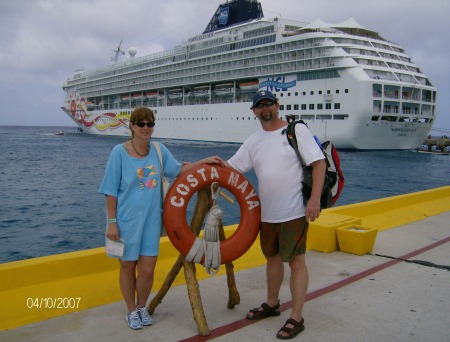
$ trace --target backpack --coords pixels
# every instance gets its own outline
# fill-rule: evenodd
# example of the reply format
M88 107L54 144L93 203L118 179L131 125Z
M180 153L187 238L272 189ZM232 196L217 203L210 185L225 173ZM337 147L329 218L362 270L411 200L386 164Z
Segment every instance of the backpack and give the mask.
M330 207L335 204L341 193L344 186L344 176L340 166L340 159L336 147L329 141L320 144L316 136L313 136L324 154L327 167L324 186L321 197L321 207L324 209ZM286 130L287 136L289 143L294 149L303 168L304 176L302 183L303 187L302 189L304 197L305 205L311 194L312 184L312 166L306 166L299 152L295 130L295 125L298 123L304 124L307 128L307 124L302 120L297 121L290 119Z

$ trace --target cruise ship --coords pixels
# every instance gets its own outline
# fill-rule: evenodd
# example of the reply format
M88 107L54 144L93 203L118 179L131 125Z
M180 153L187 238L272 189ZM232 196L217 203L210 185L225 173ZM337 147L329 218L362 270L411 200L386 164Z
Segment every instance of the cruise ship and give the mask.
M269 90L276 94L280 104L279 113L282 120L291 115L306 122L310 130L321 141L331 140L340 149L372 150L413 149L422 145L436 118L437 89L406 53L401 46L382 37L379 33L361 26L354 18L335 24L325 22L319 19L306 23L279 18L265 19L261 4L255 0L229 0L219 5L202 34L196 35L172 49L139 57L135 48L129 48L126 54L119 43L113 55L111 65L90 70L77 70L62 86L66 95L62 109L84 132L90 134L130 136L129 117L134 108L141 106L149 107L155 112L156 124L153 137L160 138L235 143L240 143L261 126L250 109L255 90Z

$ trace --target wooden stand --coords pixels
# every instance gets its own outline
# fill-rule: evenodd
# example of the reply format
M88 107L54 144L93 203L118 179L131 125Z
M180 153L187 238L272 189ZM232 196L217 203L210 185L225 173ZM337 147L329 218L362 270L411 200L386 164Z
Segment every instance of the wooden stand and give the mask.
M172 268L169 272L161 288L151 301L148 309L150 314L153 314L156 308L162 301L182 267L184 268L184 273L190 302L194 319L197 325L199 335L208 336L210 333L206 320L201 299L198 282L196 278L196 272L195 263L190 262L186 262L184 257L180 254ZM210 187L206 187L197 192L197 201L190 227L191 231L197 236L199 235L205 218L213 204L211 197L211 191ZM229 292L228 308L232 309L240 303L240 296L236 286L234 274L234 267L232 263L225 264L227 276L227 281ZM220 240L225 240L225 235L222 220L219 221L219 228Z

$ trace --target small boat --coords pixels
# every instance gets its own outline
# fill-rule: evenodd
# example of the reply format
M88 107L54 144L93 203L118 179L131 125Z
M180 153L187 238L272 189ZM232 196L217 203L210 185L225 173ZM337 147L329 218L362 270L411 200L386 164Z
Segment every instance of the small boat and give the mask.
M183 89L181 88L175 88L177 89L173 89L169 90L168 95L169 98L172 99L177 99L182 98L183 94Z
M232 95L234 92L234 85L232 82L228 82L228 83L219 84L215 87L214 92L216 95L221 96Z
M123 101L128 101L131 97L131 95L129 94L125 94L127 95L122 95L120 96Z
M94 103L90 101L86 101L84 102L86 109L90 109L94 107Z
M256 81L243 82L239 84L241 91L248 92L253 92L258 90L259 88L259 82L258 80L254 80Z
M148 91L150 92L146 92L145 94L148 99L154 99L158 97L158 92L154 91Z
M138 100L145 99L145 95L144 95L141 93L136 93L132 95L133 100Z
M199 86L194 88L193 93L194 96L197 97L209 97L210 91L209 85L205 85L203 86Z
M56 132L55 131L55 135L60 135L60 136L65 134L66 133L62 130L60 130Z
M450 155L450 151L444 150L445 151L437 150L430 150L421 149L417 149L415 150L419 153L422 153L438 155Z

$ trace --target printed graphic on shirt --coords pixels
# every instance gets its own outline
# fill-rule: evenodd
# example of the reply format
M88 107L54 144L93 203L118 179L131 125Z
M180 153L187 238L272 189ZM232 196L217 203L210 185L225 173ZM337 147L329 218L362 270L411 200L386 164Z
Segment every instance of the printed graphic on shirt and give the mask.
M138 178L145 178L149 176L157 174L157 170L155 166L153 165L148 166L143 168L139 168L137 171L138 173Z
M158 174L157 169L153 164L149 166L137 169L137 171L139 182L139 188L142 192L145 188L156 188L157 184L157 179L153 177Z

